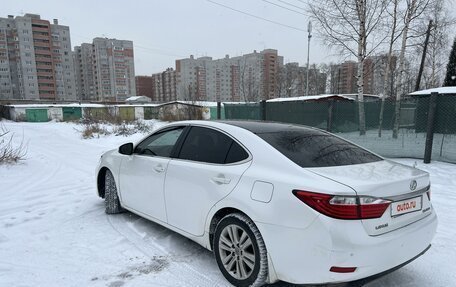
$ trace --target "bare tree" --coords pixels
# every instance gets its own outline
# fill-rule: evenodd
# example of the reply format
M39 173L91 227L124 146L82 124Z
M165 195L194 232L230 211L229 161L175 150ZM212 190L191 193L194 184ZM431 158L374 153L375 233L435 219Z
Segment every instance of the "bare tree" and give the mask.
M405 6L403 14L403 21L402 38L400 54L399 59L399 71L398 78L396 82L396 97L395 114L395 118L393 130L393 138L398 138L398 133L400 118L400 103L402 95L405 94L406 89L404 88L406 87L404 79L405 79L406 63L406 59L405 54L409 37L413 35L409 35L409 31L413 26L416 21L427 9L431 0L405 0ZM422 35L425 33L425 29L424 31L420 31Z
M243 61L243 63L242 64L240 59L238 62L238 66L240 67L240 90L242 94L242 98L244 102L247 102L246 91L246 82L245 77L246 63L246 59L245 57L241 57Z
M430 36L426 57L426 62L424 74L424 88L431 88L440 87L443 83L446 62L450 47L449 33L456 23L456 18L445 5L445 1L441 0L434 0L429 9L430 13L426 13L427 19L423 19L421 26L425 26L430 17L433 21L433 25ZM423 48L421 44L417 48L417 53L422 53ZM418 38L418 44L423 43L422 38Z
M398 18L399 0L392 0L387 11L390 17L389 16L390 21L387 21L387 25L390 26L389 45L387 56L387 61L385 66L383 87L382 92L381 107L379 115L379 126L378 135L380 138L382 134L383 118L385 101L387 97L391 96L391 94L387 94L388 85L390 74L392 57L393 55L393 48L395 43L400 36L401 33L398 30Z
M278 97L284 97L286 94L287 89L286 84L286 67L284 66L279 66L278 69L276 85L277 87L276 89Z
M379 28L389 0L323 0L319 1L310 1L308 5L311 16L317 25L317 29L325 43L332 47L336 47L344 54L348 54L357 58L358 65L357 78L357 85L359 112L359 125L360 135L364 135L366 131L365 123L364 102L364 86L363 71L365 59L381 45L386 37L385 33Z
M327 64L323 63L318 65L318 68L321 73L326 75L326 81L323 83L325 84L324 89L324 94L326 94L330 93L331 87L331 72L332 64Z

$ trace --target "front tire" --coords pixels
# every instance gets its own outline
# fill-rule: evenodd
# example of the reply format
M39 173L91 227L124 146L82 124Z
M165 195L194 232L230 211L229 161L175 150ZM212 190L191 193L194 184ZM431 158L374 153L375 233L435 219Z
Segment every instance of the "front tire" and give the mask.
M261 286L265 284L268 276L267 251L261 235L258 229L250 218L242 214L234 213L236 214L230 214L221 219L216 228L214 239L214 252L218 266L224 276L229 282L235 286Z
M125 210L121 207L117 191L115 180L110 170L107 170L105 176L105 212L108 214L115 214L123 212Z

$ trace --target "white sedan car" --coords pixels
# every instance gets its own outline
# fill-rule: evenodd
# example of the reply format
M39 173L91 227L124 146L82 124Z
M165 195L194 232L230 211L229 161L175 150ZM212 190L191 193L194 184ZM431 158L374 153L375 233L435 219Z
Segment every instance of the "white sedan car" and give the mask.
M128 143L103 155L97 170L98 195L106 200L106 213L118 213L125 209L169 228L213 251L219 267L225 278L235 286L259 286L280 280L292 283L309 284L361 281L366 278L385 274L410 262L426 252L436 231L437 219L430 200L430 179L426 172L385 159L325 131L300 125L243 121L212 122L208 121L185 121L167 125L135 144Z

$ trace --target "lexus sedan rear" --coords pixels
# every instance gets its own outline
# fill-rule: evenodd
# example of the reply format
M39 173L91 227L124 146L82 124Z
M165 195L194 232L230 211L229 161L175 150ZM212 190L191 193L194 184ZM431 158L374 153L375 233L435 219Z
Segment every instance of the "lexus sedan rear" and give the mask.
M297 125L273 123L241 121L211 122L207 121L185 121L167 125L136 144L128 143L103 155L97 170L98 195L106 200L106 213L118 213L125 209L169 228L213 251L218 265L225 278L235 286L259 286L280 280L292 283L309 284L349 282L388 272L413 260L424 253L429 247L436 230L437 218L431 203L430 179L426 172L390 161L325 131Z

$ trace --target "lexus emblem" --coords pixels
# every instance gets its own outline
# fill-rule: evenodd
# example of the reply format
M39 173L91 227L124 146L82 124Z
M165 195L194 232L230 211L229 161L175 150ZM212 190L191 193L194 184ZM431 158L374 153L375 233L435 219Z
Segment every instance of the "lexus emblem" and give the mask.
M412 180L410 183L410 190L412 190L412 191L416 189L417 185L417 184L416 180Z

